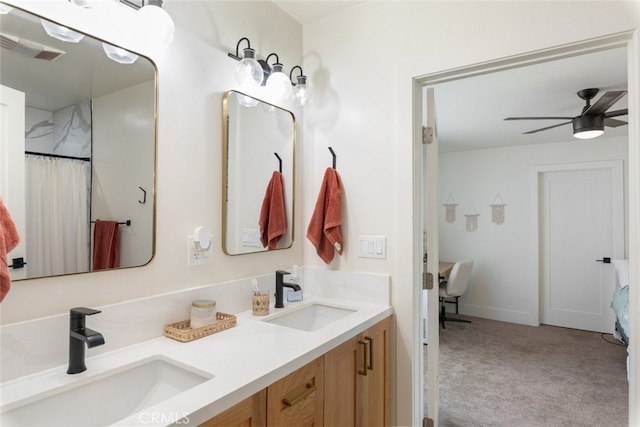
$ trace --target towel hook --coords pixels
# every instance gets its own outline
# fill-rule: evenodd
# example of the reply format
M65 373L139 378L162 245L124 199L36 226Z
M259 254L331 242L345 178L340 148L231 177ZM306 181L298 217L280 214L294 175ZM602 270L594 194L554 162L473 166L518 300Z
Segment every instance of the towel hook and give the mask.
M330 145L328 148L331 153L333 158L333 162L332 163L333 169L336 169L336 155L334 151Z
M146 198L147 194L145 190L141 187L138 188L143 192L143 200L141 201L139 200L138 202L141 204L145 204L146 202Z
M282 160L276 151L275 153L274 151L274 155L277 157L279 164L279 172L282 173Z

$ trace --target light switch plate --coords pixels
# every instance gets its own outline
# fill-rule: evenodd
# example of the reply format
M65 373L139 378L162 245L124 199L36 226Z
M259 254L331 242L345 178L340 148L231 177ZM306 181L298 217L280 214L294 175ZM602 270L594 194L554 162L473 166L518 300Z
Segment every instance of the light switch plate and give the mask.
M188 236L188 254L187 265L190 267L204 265L213 263L213 234L211 237L211 243L207 250L197 249L194 244L194 236Z
M260 240L260 229L256 228L243 228L243 247L250 247L263 248Z
M386 259L386 236L360 235L362 236L358 236L358 253L359 257L374 258Z

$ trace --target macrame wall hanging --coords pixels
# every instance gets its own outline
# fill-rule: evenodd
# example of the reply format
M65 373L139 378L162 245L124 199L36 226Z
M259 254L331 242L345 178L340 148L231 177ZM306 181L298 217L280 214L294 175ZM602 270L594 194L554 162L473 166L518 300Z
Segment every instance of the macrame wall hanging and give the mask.
M449 195L448 199L444 205L446 209L446 222L451 223L455 222L456 216L456 207L457 205L453 199L452 195Z
M473 232L477 230L478 226L478 217L479 215L471 205L468 211L466 215L465 213L466 221L466 231L471 232Z
M505 219L505 207L506 205L500 195L498 193L493 203L490 206L492 210L492 222L498 225L504 223Z

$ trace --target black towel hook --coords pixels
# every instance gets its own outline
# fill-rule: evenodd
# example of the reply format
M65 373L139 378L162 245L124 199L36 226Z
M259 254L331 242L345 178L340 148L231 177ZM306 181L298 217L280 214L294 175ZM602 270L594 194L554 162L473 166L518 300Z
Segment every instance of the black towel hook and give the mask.
M147 194L145 190L141 187L138 188L143 192L143 199L141 202L139 199L139 203L141 204L145 204L146 202L146 198Z
M282 173L282 160L276 151L275 153L274 151L274 155L277 157L279 164L279 172Z
M336 169L336 155L334 151L330 145L328 148L332 155L333 159L332 166L333 164L333 169Z

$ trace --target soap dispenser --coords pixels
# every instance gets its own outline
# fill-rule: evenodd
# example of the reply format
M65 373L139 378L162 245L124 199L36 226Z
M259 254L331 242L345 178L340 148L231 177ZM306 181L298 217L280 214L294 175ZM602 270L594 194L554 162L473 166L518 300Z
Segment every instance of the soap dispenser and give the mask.
M303 295L302 290L294 291L293 289L289 289L287 293L287 301L290 302L303 301ZM300 278L298 275L298 265L293 265L291 270L291 274L288 279L288 282L300 286Z

